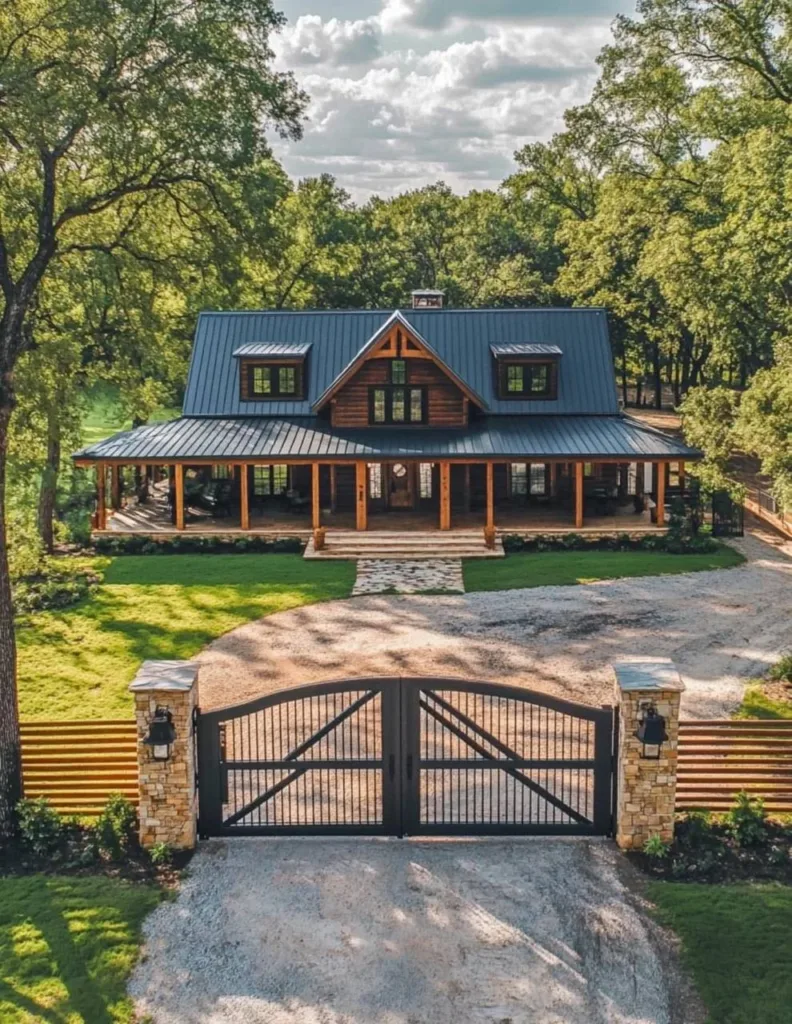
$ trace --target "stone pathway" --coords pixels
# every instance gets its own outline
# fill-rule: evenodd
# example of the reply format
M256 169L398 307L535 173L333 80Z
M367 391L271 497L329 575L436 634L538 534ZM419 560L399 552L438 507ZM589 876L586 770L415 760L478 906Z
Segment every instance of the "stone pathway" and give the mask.
M416 594L429 591L433 592L464 593L461 559L445 559L414 561L381 559L360 559L357 563L357 574L353 596L383 593Z

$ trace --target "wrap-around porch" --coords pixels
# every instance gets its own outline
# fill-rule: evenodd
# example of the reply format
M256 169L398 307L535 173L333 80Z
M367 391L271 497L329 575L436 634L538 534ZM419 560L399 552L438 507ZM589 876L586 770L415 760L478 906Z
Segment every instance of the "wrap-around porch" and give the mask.
M571 461L518 462L498 460L485 461L443 461L223 463L172 462L168 464L97 463L97 505L93 523L95 531L147 535L188 532L194 534L276 534L282 536L312 536L320 542L324 530L412 531L483 530L489 541L496 533L645 532L664 529L671 498L685 487L685 465L677 461Z

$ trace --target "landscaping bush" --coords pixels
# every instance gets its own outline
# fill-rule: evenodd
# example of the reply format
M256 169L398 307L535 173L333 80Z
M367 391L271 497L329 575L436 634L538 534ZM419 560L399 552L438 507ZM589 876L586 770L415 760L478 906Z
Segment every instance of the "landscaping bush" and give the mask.
M41 797L34 799L23 799L18 802L16 808L20 835L23 845L38 857L46 857L53 853L62 843L64 836L64 824L62 818L45 797Z
M97 553L108 555L139 555L204 554L267 554L300 553L304 550L304 541L298 538L284 538L273 540L263 537L249 537L237 538L221 536L200 537L196 536L154 538L131 535L123 535L118 537L104 536L95 539L94 546Z
M134 840L137 821L137 816L134 806L125 798L119 794L112 794L108 799L106 805L94 824L92 832L94 844L98 853L113 861L121 860Z
M163 842L158 842L153 845L149 851L149 855L153 864L157 866L165 866L170 864L173 859L173 851L167 843Z
M552 551L665 551L678 554L702 554L711 553L718 550L718 543L711 536L704 534L694 534L680 528L677 532L638 535L620 534L616 536L594 537L573 533L556 536L508 534L502 539L506 553Z
M75 604L90 594L100 582L100 577L78 561L65 558L51 558L42 560L37 570L30 574L13 579L12 584L14 608L16 614L24 614L35 611L65 608Z
M739 846L744 847L760 846L768 839L767 823L763 800L759 798L752 798L745 791L738 793L734 805L725 817L725 825Z

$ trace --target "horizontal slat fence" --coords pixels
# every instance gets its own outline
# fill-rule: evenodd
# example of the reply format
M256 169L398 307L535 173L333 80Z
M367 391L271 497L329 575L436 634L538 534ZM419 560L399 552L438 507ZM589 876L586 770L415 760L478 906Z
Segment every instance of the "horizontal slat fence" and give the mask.
M727 811L733 803L735 794L742 790L764 799L766 811L773 813L792 813L792 720L720 720L716 721L684 721L680 723L678 772L676 806L678 811L700 808L716 812Z
M46 797L55 809L64 814L92 816L100 812L110 794L121 793L136 805L138 800L137 723L132 719L75 721L31 721L21 723L21 743L24 795L29 798Z

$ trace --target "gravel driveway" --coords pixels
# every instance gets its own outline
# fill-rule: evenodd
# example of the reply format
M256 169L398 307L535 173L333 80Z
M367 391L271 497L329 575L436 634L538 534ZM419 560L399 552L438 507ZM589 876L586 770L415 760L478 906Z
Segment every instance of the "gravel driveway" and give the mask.
M239 839L202 845L177 901L162 904L145 923L146 950L129 986L140 1016L151 1015L155 1024L446 1024L669 1024L701 1020L699 1009L678 969L674 950L622 878L633 874L609 842L584 840L484 840L452 841Z
M273 615L235 630L210 645L197 659L201 664L200 701L204 708L235 704L267 692L311 682L370 675L437 675L495 680L554 693L586 704L612 703L613 689L609 666L615 658L627 655L670 656L677 662L688 688L683 699L683 715L700 718L725 717L741 700L745 678L764 672L792 643L792 560L780 549L752 536L735 543L751 560L736 569L668 576L626 579L589 585L477 593L460 596L364 597L325 603Z

